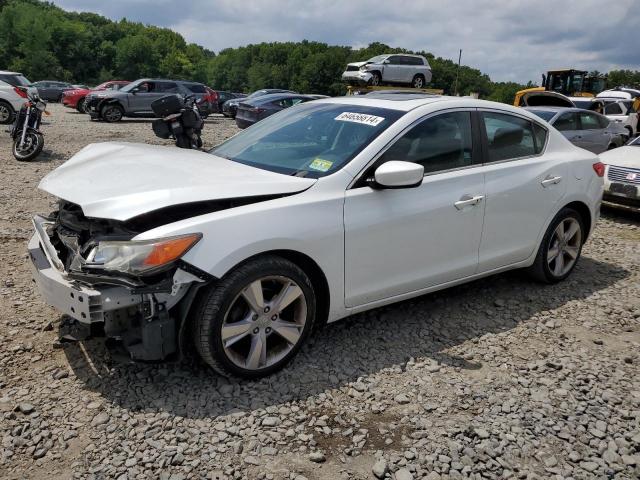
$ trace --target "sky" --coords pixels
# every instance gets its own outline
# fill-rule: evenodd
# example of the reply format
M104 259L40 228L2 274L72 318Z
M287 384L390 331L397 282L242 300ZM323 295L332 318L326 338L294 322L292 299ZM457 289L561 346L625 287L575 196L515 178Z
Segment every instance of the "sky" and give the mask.
M640 2L636 0L565 0L561 2L548 0L395 0L388 2L355 0L52 0L66 10L95 12L115 20L125 17L130 20L170 28L182 34L187 41L196 43L217 52L225 48L263 42L312 40L330 44L361 47L377 41L396 47L428 51L437 56L457 60L459 48L463 50L462 63L487 73L495 81L539 82L541 74L546 70L570 67L604 72L619 68L640 69L640 53L638 40L640 31Z

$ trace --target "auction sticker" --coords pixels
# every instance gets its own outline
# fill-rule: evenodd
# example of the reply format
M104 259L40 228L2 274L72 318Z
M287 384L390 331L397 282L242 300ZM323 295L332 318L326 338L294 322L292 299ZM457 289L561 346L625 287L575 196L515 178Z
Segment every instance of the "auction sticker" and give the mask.
M327 160L319 159L321 158L317 158L313 160L309 166L309 168L317 171L324 172L328 171L331 167L333 164L333 162Z
M363 124L372 126L376 126L386 119L385 118L373 115L359 113L349 112L343 112L334 119L340 121L345 121Z

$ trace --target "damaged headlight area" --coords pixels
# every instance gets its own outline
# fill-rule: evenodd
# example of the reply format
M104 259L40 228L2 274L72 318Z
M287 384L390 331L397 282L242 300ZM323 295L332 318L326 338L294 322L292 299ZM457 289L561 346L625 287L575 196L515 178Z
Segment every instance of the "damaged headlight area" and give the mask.
M160 239L140 241L99 241L96 247L91 250L83 267L89 270L103 270L123 273L136 276L154 274L168 269L203 237L199 232L175 237Z

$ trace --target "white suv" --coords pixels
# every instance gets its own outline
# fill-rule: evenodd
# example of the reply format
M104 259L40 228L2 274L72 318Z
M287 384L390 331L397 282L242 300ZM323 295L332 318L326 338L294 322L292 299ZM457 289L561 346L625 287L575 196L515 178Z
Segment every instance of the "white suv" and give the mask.
M398 54L387 54L374 57L364 62L349 63L345 71L342 75L342 80L348 83L367 84L373 86L377 86L384 83L391 84L401 84L410 85L415 88L423 88L431 81L432 75L431 68L426 58L420 55Z
M9 124L13 122L16 112L20 110L26 99L26 95L20 93L16 88L17 86L29 87L31 84L21 73L5 71L0 71L0 124Z
M286 109L241 132L209 152L130 143L91 144L42 180L39 187L61 199L57 213L34 219L35 233L28 245L35 282L46 301L77 321L73 328L76 339L98 334L119 339L134 359L159 360L187 348L195 348L205 362L219 371L247 377L265 376L287 364L318 325L381 306L507 270L526 267L539 280L550 284L566 279L578 262L583 244L596 225L602 196L604 168L596 155L575 146L542 119L518 107L467 98L382 94L317 100Z

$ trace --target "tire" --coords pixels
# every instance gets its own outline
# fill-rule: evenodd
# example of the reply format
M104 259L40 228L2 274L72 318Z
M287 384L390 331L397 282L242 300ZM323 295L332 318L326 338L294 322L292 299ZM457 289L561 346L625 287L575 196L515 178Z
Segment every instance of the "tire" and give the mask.
M43 148L44 144L44 137L40 132L28 131L25 137L25 141L28 145L26 149L20 151L18 147L21 141L21 134L19 131L18 135L13 143L12 151L15 158L19 161L29 161L34 159L39 155Z
M316 297L311 283L305 272L292 262L277 256L263 256L250 261L238 267L213 286L201 296L193 318L194 343L201 358L216 371L224 375L231 375L244 378L256 378L266 376L282 368L294 357L313 329L316 315ZM283 297L288 302L282 310L275 306L280 293L286 293ZM252 293L258 291L263 295L263 301ZM262 356L261 344L266 347Z
M13 108L9 103L4 101L0 101L0 124L12 124L15 118L15 112Z
M374 71L370 80L369 83L370 86L378 86L382 83L382 78L379 72L375 71Z
M424 76L420 74L418 74L413 77L412 83L412 87L415 88L424 88L426 83L425 80Z
M552 284L557 283L567 278L578 263L586 234L583 220L580 214L571 208L564 208L554 217L547 230L538 249L535 261L528 271L531 276L536 280L543 283ZM560 224L566 240L562 243L558 241L560 230ZM573 228L578 228L573 235L569 236ZM562 267L558 263L559 258L562 262ZM556 257L552 256L557 252Z
M117 123L123 118L124 112L123 108L117 104L109 104L102 107L100 112L102 119L109 123Z
M86 100L83 96L83 98L79 99L76 106L76 110L80 113L86 113L84 109Z

